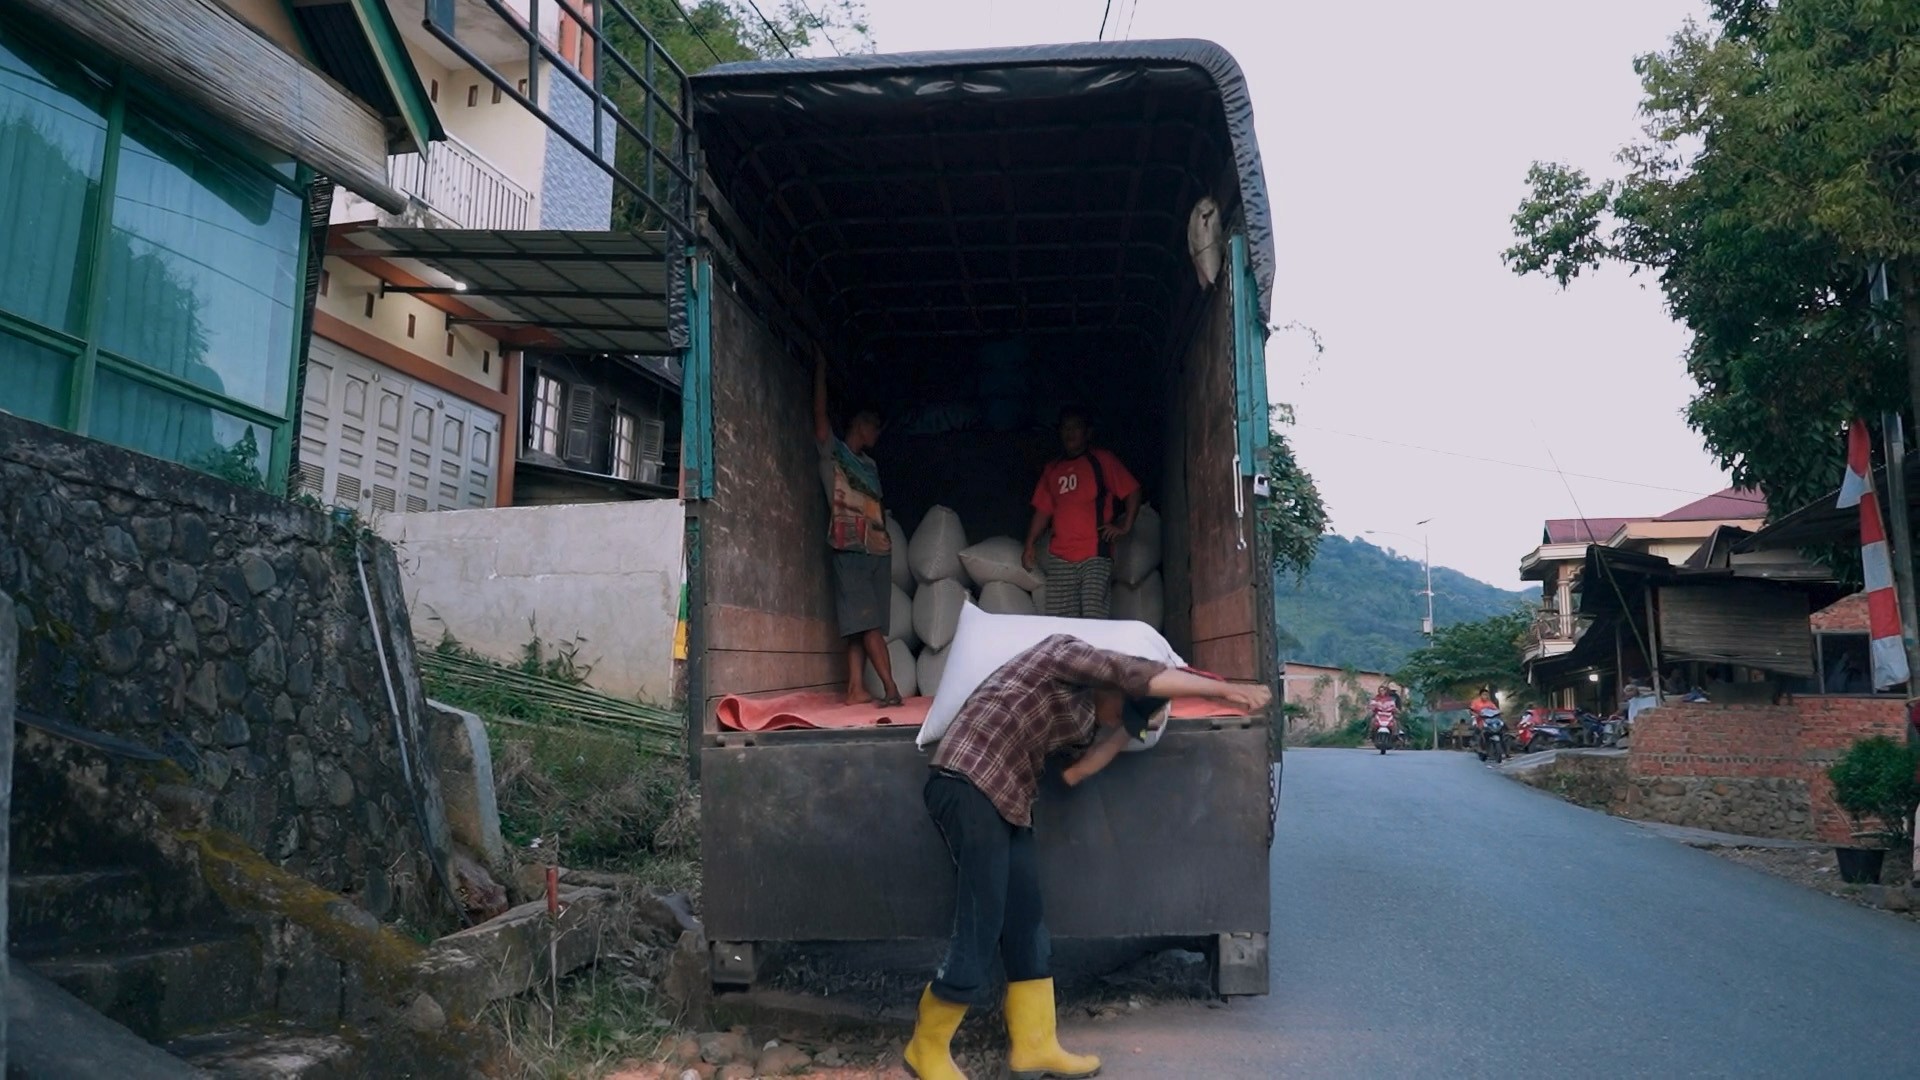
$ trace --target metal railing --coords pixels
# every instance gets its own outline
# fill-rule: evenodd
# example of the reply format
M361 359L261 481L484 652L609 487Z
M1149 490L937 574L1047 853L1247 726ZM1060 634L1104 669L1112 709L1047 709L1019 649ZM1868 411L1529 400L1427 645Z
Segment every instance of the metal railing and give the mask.
M400 191L416 198L456 227L478 229L524 229L530 226L532 194L502 174L469 147L450 136L443 142L434 144L430 154L407 153L389 156L388 168L389 181Z

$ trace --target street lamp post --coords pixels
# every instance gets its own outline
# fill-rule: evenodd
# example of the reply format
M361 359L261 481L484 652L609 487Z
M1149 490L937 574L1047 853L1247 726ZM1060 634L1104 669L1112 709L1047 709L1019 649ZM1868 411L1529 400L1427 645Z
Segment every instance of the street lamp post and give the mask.
M1434 599L1430 553L1430 534L1427 528L1433 518L1417 521L1414 526L1423 528L1421 536L1423 555L1424 588L1417 593L1425 597L1426 609L1422 627L1422 632L1431 647L1435 628ZM1411 540L1412 536L1390 530L1367 530L1366 535L1395 535ZM1433 749L1438 749L1438 730L1436 722L1432 726Z

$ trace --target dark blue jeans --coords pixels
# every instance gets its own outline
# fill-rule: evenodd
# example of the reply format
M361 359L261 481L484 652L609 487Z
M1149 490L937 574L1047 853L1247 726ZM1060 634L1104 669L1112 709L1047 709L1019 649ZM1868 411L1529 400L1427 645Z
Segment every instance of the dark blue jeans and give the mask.
M932 982L932 992L939 998L956 1004L987 1005L993 957L998 952L1008 981L1038 980L1050 976L1050 940L1045 927L1033 829L1009 825L985 795L965 779L935 771L923 791L926 806L944 839L956 868L954 917L949 949Z

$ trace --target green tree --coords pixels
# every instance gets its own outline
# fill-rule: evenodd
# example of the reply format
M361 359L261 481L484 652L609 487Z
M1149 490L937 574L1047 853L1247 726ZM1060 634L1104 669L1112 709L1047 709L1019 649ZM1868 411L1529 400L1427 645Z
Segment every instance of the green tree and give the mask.
M1326 534L1329 520L1324 502L1312 477L1297 461L1283 429L1293 423L1292 408L1287 405L1271 405L1270 410L1270 455L1268 467L1269 497L1258 505L1258 519L1270 542L1274 572L1291 572L1297 579L1305 575L1313 563L1322 537Z
M1527 685L1522 660L1522 639L1532 622L1532 612L1520 607L1511 612L1437 629L1430 644L1413 652L1395 679L1416 690L1429 703L1449 695L1468 693L1477 687L1490 685L1501 691L1517 690Z
M863 4L856 0L760 0L757 7L740 0L629 0L627 7L680 69L691 76L721 63L774 58L819 51L818 45L838 53L871 53L875 47ZM603 88L627 120L649 132L661 148L673 147L677 129L665 108L681 111L681 95L656 62L654 86L659 96L649 111L647 89L618 62L608 62L602 69ZM622 129L615 145L616 164L623 174L645 185L649 176L657 186L652 194L662 202L674 184L657 158L649 174L646 147ZM603 19L603 30L611 47L643 76L650 71L642 38L624 19L609 15ZM646 229L660 227L644 200L622 186L616 190L613 219L616 229Z
M1536 164L1527 176L1531 191L1512 220L1518 241L1504 256L1516 273L1542 273L1564 284L1609 260L1658 275L1671 314L1693 331L1686 364L1698 387L1687 418L1738 483L1758 485L1776 508L1787 509L1830 491L1840 471L1839 427L1846 418L1907 406L1920 386L1920 36L1920 7L1881 0L1713 0L1707 25L1688 23L1662 51L1634 62L1643 86L1644 137L1620 150L1625 176L1599 183L1566 164ZM1870 282L1884 265L1894 302L1875 306Z

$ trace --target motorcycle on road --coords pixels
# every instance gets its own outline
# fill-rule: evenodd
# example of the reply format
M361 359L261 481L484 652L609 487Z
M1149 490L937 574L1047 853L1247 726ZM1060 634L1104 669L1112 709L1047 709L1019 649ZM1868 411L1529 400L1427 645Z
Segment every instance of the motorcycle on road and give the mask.
M1372 745L1383 755L1396 744L1396 738L1392 726L1376 726L1372 733Z
M1481 761L1497 765L1504 761L1508 751L1507 738L1504 721L1496 709L1483 709L1480 713L1480 744L1478 755Z

